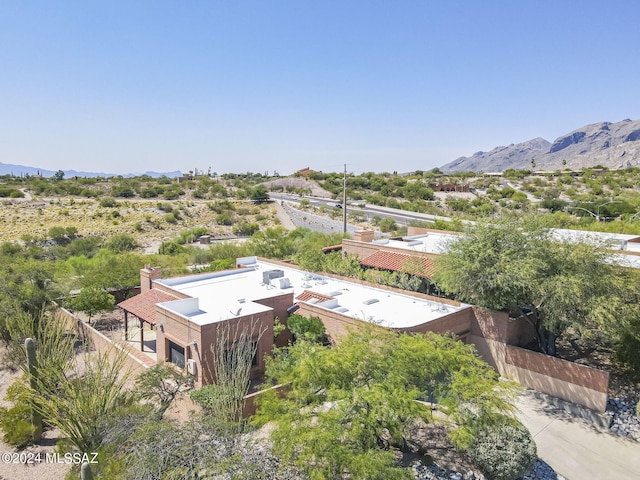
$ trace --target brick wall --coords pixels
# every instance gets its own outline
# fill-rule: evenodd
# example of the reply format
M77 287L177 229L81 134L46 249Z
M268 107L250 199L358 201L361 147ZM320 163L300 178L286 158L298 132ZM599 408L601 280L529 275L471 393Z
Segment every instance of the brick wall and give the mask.
M598 392L604 393L608 393L609 373L600 370L536 352L513 346L507 346L505 354L505 360L507 364L533 372L555 378L562 381L576 385L585 387Z
M519 348L517 344L525 344L536 336L532 326L525 319L510 319L507 313L474 307L469 342L474 344L479 355L503 376L515 380L524 386L586 407L601 412L606 409L609 373L539 353Z
M432 320L416 326L400 329L393 329L400 332L405 332L421 333L432 332L440 334L452 333L457 336L464 336L470 332L471 324L474 317L473 310L469 308Z
M287 309L293 305L294 301L293 293L288 293L279 296L253 300L255 302L270 307L274 309L274 318L277 317L282 324L287 327L287 320L288 316ZM292 339L292 335L288 328L286 328L275 340L274 342L277 347L282 347L288 345Z
M350 332L366 326L374 325L372 323L346 316L338 312L336 312L310 304L300 303L300 309L295 313L308 317L314 316L320 318L324 325L326 333L331 342L335 343L342 337L346 335Z

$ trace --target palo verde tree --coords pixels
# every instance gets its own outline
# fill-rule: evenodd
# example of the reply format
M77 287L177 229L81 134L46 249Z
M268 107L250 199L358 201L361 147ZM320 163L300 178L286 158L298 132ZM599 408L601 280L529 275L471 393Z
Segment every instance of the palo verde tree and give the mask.
M457 241L448 245L448 251L436 259L435 282L444 290L462 301L493 309L507 311L513 316L527 319L536 330L540 350L549 355L556 355L556 339L569 328L588 333L616 316L631 314L628 308L623 311L617 310L618 298L628 297L633 285L627 285L620 267L613 265L611 256L605 249L593 244L553 240L549 231L534 220L529 219L515 223L478 224ZM636 302L633 311L638 311Z
M69 301L70 306L75 310L87 313L89 322L90 323L93 315L103 311L113 311L115 300L113 296L102 288L95 286L89 286L82 289L75 297L71 297Z
M412 478L410 471L397 465L390 447L406 449L411 441L407 430L414 420L434 421L431 408L426 402L437 403L441 412L457 426L452 432L452 439L458 447L467 448L480 429L495 422L513 409L509 400L514 386L508 382L499 382L496 373L476 356L472 347L449 338L433 334L401 335L375 327L350 333L331 349L302 339L293 346L280 350L268 364L266 377L274 384L288 384L281 396L272 389L262 392L260 406L256 419L257 423L274 422L271 438L275 451L283 461L293 463L312 478L323 479L348 477L354 479Z

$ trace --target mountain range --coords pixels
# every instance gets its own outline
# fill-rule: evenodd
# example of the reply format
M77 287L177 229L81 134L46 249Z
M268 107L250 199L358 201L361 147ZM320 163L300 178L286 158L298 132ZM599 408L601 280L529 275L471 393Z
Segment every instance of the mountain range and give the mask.
M619 122L603 122L587 125L557 138L553 143L540 137L520 143L497 147L488 152L479 151L468 157L461 157L439 168L446 173L464 171L487 172L501 172L508 168L552 171L566 168L577 169L599 165L613 169L640 166L640 120L625 119Z
M39 174L45 177L51 177L57 172L50 170L28 166L0 163L0 175L11 175L16 176L35 175ZM65 174L64 178L81 177L113 177L119 175L110 173L89 172L72 170L63 170ZM145 175L155 178L165 176L171 178L182 176L181 171L163 172L148 171L143 173L131 173L121 176L126 177L131 177Z

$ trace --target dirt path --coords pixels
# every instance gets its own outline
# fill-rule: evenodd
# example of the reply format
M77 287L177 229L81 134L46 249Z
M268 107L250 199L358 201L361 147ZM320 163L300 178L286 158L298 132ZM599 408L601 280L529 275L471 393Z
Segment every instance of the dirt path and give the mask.
M276 211L277 216L281 223L283 227L288 230L292 230L296 228L296 226L293 222L288 214L280 203L279 201L275 201L274 204Z

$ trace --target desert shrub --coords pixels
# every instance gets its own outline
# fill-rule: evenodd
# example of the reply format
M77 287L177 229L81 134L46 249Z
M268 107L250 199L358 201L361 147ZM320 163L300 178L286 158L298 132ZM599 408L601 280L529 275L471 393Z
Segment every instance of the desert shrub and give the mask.
M0 408L0 428L3 432L3 442L19 448L23 447L31 441L35 429L30 420L30 412L29 392L27 386L23 379L18 379L12 385L8 387L5 399L15 405L9 408Z
M196 227L186 231L181 232L176 240L176 242L182 245L195 242L198 238L208 233L208 229L205 227Z
M616 343L614 352L617 360L623 363L632 369L640 372L640 340L634 335L631 333L625 332L620 335L620 339Z
M257 223L250 223L242 222L233 227L233 233L239 235L251 236L258 231L259 231L260 227Z
M482 469L490 480L514 480L521 477L534 466L537 456L537 451L535 443L529 431L520 423L515 420L505 420L505 422L488 429L481 430L469 448L468 453L474 462Z
M162 211L166 213L170 213L173 211L173 207L171 204L167 203L158 202L157 207Z
M389 232L397 229L397 225L395 221L392 217L388 217L383 219L379 222L379 226L382 232Z
M125 185L120 185L122 186L113 186L111 189L111 193L114 197L131 198L135 196L135 194L134 190L130 187Z
M124 252L135 250L138 246L137 242L132 236L125 234L116 234L110 238L106 244L107 248L115 253L119 253Z
M216 216L216 222L220 225L232 225L233 221L229 213L225 212L221 213Z
M105 197L100 200L99 204L103 207L109 208L116 207L117 203L115 199L111 197Z
M19 190L13 188L2 186L0 186L0 197L19 198L23 198L24 196L23 192Z
M159 250L159 254L164 255L177 255L183 252L185 248L177 243L172 241L164 242L160 245Z

